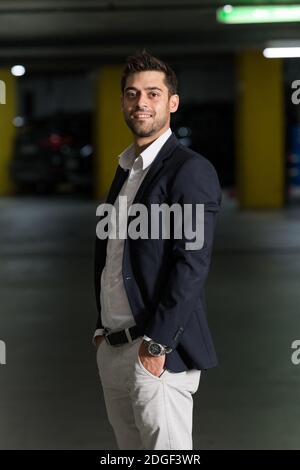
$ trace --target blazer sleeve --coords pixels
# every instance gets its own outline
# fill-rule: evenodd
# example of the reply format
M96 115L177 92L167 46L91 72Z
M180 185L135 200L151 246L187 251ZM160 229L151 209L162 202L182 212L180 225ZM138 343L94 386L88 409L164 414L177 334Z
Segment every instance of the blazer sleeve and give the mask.
M157 342L168 346L174 349L177 345L188 321L196 305L201 299L210 264L216 218L221 202L221 189L215 169L209 161L199 155L195 154L188 157L178 171L170 190L170 203L179 203L183 209L183 204L192 204L192 220L194 229L196 222L196 204L204 204L204 242L202 247L198 249L186 249L186 244L192 241L186 237L182 227L182 239L172 239L172 268L156 310L149 320L144 333ZM205 304L200 310L205 314Z

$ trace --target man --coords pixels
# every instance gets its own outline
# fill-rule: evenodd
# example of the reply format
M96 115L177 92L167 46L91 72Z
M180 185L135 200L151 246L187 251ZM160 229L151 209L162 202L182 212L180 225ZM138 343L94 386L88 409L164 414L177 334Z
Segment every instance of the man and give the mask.
M114 431L119 449L192 449L192 433L193 395L198 389L201 371L217 365L217 359L206 319L204 287L209 268L216 217L221 199L221 190L215 170L208 160L180 144L170 129L170 117L178 108L177 80L174 71L165 63L144 51L128 58L121 82L121 105L125 120L133 135L133 144L119 156L119 164L105 204L112 204L120 216L118 221L110 226L119 236L112 238L96 236L95 259L95 284L96 300L99 313L94 339L97 349L97 362L109 421ZM128 207L139 202L150 211L153 204L175 204L184 210L184 205L204 205L204 242L199 249L187 249L189 239L183 233L181 238L174 237L174 227L182 222L174 219L169 237L139 237L121 237L121 228L128 227L132 214L121 210L125 195ZM194 227L198 222L194 213L190 222Z

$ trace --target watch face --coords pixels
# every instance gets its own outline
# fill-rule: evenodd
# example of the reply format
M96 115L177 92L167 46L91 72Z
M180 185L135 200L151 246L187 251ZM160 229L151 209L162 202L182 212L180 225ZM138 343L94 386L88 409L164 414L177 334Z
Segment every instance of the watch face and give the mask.
M162 349L160 345L156 343L151 343L149 346L149 350L150 354L157 356L159 356L161 353Z

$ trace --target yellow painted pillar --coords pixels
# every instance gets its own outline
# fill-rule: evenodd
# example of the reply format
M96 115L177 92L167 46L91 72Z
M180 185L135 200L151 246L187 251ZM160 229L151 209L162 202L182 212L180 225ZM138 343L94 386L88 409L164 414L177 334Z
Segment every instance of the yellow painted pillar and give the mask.
M15 188L13 183L11 180L9 170L9 164L13 155L13 147L16 130L13 124L13 120L16 115L16 80L7 69L0 69L0 196L12 194Z
M238 92L236 119L236 153L239 200L241 209L258 209L281 208L284 203L284 180L285 168L284 145L284 92L282 63L281 59L267 59L258 51L246 51L237 57Z
M122 72L122 67L113 65L109 65L101 68L97 77L96 92L96 107L94 131L95 143L95 163L94 167L95 177L95 198L102 199L106 196L110 186L118 164L118 156L132 141L132 134L124 122L123 115L121 109L121 91L120 84Z

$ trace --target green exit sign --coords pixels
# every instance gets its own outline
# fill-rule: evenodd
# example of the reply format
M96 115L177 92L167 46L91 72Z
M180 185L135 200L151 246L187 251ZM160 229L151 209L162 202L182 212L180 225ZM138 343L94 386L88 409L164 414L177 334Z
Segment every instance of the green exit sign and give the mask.
M221 23L235 24L252 23L269 23L292 22L296 22L300 21L300 6L293 5L281 6L259 6L255 7L245 6L234 7L230 5L226 5L222 8L217 9L217 21Z

